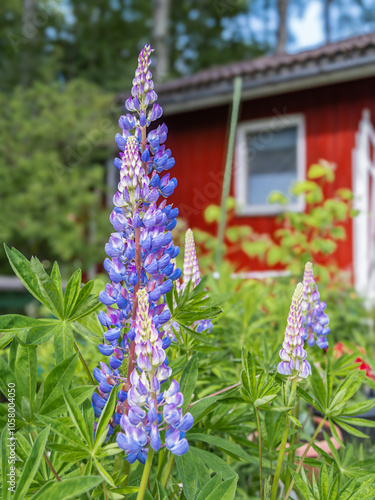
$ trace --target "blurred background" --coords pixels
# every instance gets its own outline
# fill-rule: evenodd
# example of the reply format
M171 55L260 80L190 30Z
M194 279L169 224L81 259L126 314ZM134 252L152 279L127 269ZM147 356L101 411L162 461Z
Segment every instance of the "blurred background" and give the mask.
M203 258L218 250L208 234L216 234L216 229L209 230L209 223L219 224L222 215L219 209L221 188L191 215L185 206L192 197L183 181L187 176L192 186L201 184L200 169L210 170L209 159L194 159L194 168L185 165L180 179L179 161L192 162L179 144L186 137L194 138L192 131L200 118L185 109L168 106L171 82L183 82L179 103L188 102L189 77L214 66L231 67L229 78L231 85L236 74L252 74L253 68L241 71L241 61L263 60L278 61L280 73L284 58L321 47L339 47L340 55L350 47L350 60L362 57L360 40L371 46L375 29L375 0L38 0L1 0L0 12L0 240L14 246L28 257L36 254L48 271L57 259L66 278L74 268L81 267L88 277L94 276L104 257L103 247L111 230L108 217L116 182L113 162L117 149L114 139L118 116L123 112L123 98L129 93L138 53L145 43L151 43L155 50L152 69L157 91L167 104L164 119L171 131L171 140L168 144L176 158L175 174L180 183L174 202L183 201L181 228L191 224L200 228L197 234ZM252 218L231 221L233 205L230 200L226 217L229 228L223 243L232 244L232 250L224 246L222 251L235 270L239 267L245 272L269 268L284 269L315 251L324 253L328 247L311 249L311 241L316 235L306 236L306 246L290 260L290 247L274 238L274 222L262 232L264 218L255 220L256 233L252 232ZM0 305L2 312L17 311L28 303L1 249L0 254ZM214 149L220 143L220 158L211 161L222 169L226 159L232 96L232 85L225 101L211 113L221 122L221 133L211 141L208 123L201 147ZM295 234L304 220L294 221L285 212L281 223ZM327 183L332 168L324 164L320 173L311 179L321 178ZM352 254L338 263L345 269L353 267ZM262 112L256 112L257 119L271 115L271 101ZM342 118L333 111L332 129L339 128ZM320 159L318 152L309 156L304 175L311 163ZM285 149L293 138L292 132L281 137ZM342 179L336 188L352 187L351 179ZM344 219L351 217L348 193L342 202L348 206ZM303 186L296 196L312 191L311 185ZM337 44L346 39L352 40L348 47ZM279 102L281 114L286 101L283 96ZM353 121L358 129L360 116L355 115ZM331 219L329 229L336 227L337 220ZM252 117L245 111L241 119L247 120ZM212 111L200 108L207 118ZM326 253L333 254L337 249L330 247ZM343 234L336 228L337 241ZM326 161L335 161L334 152ZM319 204L319 194L311 201ZM278 187L277 183L263 195ZM271 257L258 263L271 252ZM241 257L235 248L240 245Z

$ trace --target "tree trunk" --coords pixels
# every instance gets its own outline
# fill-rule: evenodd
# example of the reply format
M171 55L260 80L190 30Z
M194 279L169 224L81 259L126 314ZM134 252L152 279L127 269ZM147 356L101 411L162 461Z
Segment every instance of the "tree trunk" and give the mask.
M325 39L327 44L331 42L331 36L330 15L329 17L330 12L330 8L331 0L324 0L324 21Z
M286 49L287 35L287 27L286 23L287 19L287 14L288 0L278 0L277 6L279 17L279 22L277 34L277 39L276 54L281 54L285 53Z
M168 32L170 12L170 7L171 3L170 0L154 0L153 9L153 44L155 49L156 63L156 68L153 70L155 81L158 82L165 80L170 70L170 56L168 42Z

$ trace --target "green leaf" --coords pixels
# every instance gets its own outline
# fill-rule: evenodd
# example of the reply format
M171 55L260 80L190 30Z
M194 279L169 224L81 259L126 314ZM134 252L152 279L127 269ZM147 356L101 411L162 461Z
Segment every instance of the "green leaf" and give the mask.
M43 413L45 408L55 399L61 395L62 387L68 388L75 372L78 360L78 353L75 353L61 362L53 368L47 377L44 383L44 390L42 399L40 412Z
M339 418L332 419L337 425L350 434L355 436L357 437L366 438L370 437L360 431L350 426Z
M48 426L37 437L26 462L24 464L21 477L18 479L17 484L16 490L13 497L13 500L23 500L26 496L30 485L33 480L36 473L39 467L47 441L50 430Z
M95 436L94 447L94 452L100 444L102 439L103 435L106 435L107 431L107 427L114 412L116 402L117 394L117 390L115 386L111 391L110 395L102 411L97 427Z
M35 275L31 269L29 261L19 252L14 247L12 250L8 248L6 244L4 244L5 251L11 266L16 275L25 287L35 298L49 309L50 309L50 305L48 301L44 296L40 289L38 281Z
M190 445L190 450L194 458L197 457L201 459L205 463L207 467L211 469L218 474L221 473L224 479L232 478L236 474L233 468L228 465L223 459L216 455L205 450L191 446Z
M357 490L350 498L350 500L373 500L375 495L375 487L374 483L375 479L375 475L370 475L372 476L367 476L367 479L361 477L361 481L359 486Z
M45 405L40 413L51 417L60 415L66 412L66 405L63 394L61 394L46 405ZM91 397L94 390L96 386L84 385L86 386L79 386L75 387L68 392L74 400L77 405L80 405L90 397ZM91 402L90 407L92 411ZM87 419L85 418L85 419L87 423Z
M79 440L78 436L66 425L58 419L47 416L37 414L36 417L40 422L47 426L49 425L52 431L64 439L64 441L68 441L75 446L79 447L86 452L88 451L84 442Z
M218 405L217 401L219 398L215 396L211 396L203 399L197 402L190 407L189 411L192 415L194 419L194 425L202 418L211 411L215 409Z
M97 296L90 296L90 298L85 302L77 309L74 310L72 314L69 318L70 321L75 321L79 319L81 319L95 312L101 308L103 307ZM81 293L83 289L82 287L81 291ZM78 299L79 301L79 296Z
M74 341L72 328L68 322L62 321L58 326L55 332L54 337L54 348L55 354L56 364L60 363L71 355L73 351Z
M375 399L373 399L362 402L346 407L341 413L342 416L351 416L351 415L355 416L363 414L367 412L375 406Z
M56 285L54 281L46 272L42 264L36 257L32 257L30 261L30 267L38 281L39 288L45 299L49 304L49 308L58 318L62 319L63 315L63 306L61 289L59 290Z
M80 268L74 272L74 274L70 278L67 284L64 295L64 318L68 318L70 314L73 310L80 291L81 279L82 274Z
M63 393L66 404L71 418L76 428L83 439L87 444L89 448L91 448L93 437L89 432L82 414L81 411L71 395L63 388Z
M302 479L299 474L297 474L291 466L288 466L293 479L297 488L303 499L307 499L306 500L310 497L308 488L304 481Z
M109 474L101 464L96 458L94 455L94 461L99 473L107 483L114 487L115 487L115 484L113 480Z
M16 397L25 397L27 401L29 401L31 414L27 416L30 418L32 413L33 403L35 398L37 383L37 362L36 347L21 346L18 347L15 366L16 370L16 380L17 382Z
M41 323L41 320L33 318L26 316L15 314L6 314L0 316L0 332L10 332L12 329L17 331L32 327L37 326Z
M180 389L184 397L184 402L182 407L183 413L184 413L193 395L198 378L198 358L195 353L189 360L184 369L181 376Z
M197 332L190 328L179 322L178 321L179 326L192 338L199 342L201 342L205 344L211 344L212 340L210 337L205 334Z
M63 479L61 482L48 483L37 492L32 498L32 500L51 500L52 498L56 500L66 500L75 498L91 490L97 486L102 482L102 478L99 476L86 476L82 477L76 477Z
M183 489L187 500L193 500L195 496L197 490L198 484L198 474L196 469L194 460L190 450L182 456L176 456L175 458L178 474L180 478L183 485Z
M206 500L207 496L215 490L222 482L222 476L220 472L219 474L215 474L212 478L205 486L200 492L196 498L196 500Z
M212 493L207 496L207 500L218 500L216 499L225 500L233 500L235 496L238 478L237 475L232 478L226 480L219 485Z
M327 498L328 494L328 489L329 485L328 480L328 473L326 464L323 460L323 463L320 471L319 482L319 488L320 498L322 499Z
M30 345L38 345L48 341L58 330L60 326L60 320L53 320L41 323L37 326L32 327L26 331L25 337L23 340L25 344Z
M240 447L236 444L232 442L214 435L205 434L190 432L188 434L188 440L196 440L205 442L216 446L237 459L237 460L242 459L248 462L254 463L258 464L260 462L254 458L247 453Z
M15 472L15 461L9 464L10 449L9 445L12 443L9 439L9 429L8 425L5 425L1 434L1 440L0 444L1 448L1 463L2 485L2 500L8 500L10 497L10 490L8 489L10 485L6 482L12 479L7 475L10 473L10 469L12 466L12 472ZM14 480L17 481L16 477Z

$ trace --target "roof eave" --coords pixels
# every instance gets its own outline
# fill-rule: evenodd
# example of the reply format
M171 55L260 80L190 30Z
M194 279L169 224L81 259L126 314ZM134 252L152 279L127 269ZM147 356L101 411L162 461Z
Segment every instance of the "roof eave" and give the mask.
M375 76L375 56L372 54L367 57L341 61L322 63L318 65L304 66L298 70L294 67L286 69L285 74L278 72L255 80L251 75L243 77L242 100L249 100L311 88L349 81ZM169 115L214 107L228 104L232 101L233 79L219 81L201 88L190 91L186 89L176 92L170 92L167 96L160 95L160 103L163 107L164 113Z

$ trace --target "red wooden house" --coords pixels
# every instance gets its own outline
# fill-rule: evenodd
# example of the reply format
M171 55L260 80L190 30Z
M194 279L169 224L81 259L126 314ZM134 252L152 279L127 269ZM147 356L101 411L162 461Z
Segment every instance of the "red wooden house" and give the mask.
M375 192L371 181L375 173L375 135L371 120L375 121L375 34L370 34L293 55L277 55L213 68L160 85L156 88L169 130L168 143L176 159L176 174L180 183L173 199L190 226L207 229L202 216L203 209L210 204L219 204L227 144L226 132L235 76L242 76L242 92L231 193L239 203L236 224L248 224L257 232L271 234L275 228L275 215L281 208L267 204L268 194L274 190L287 191L292 182L305 177L307 167L322 158L337 164L336 180L325 195L332 195L336 189L349 187L354 190L356 208L360 209L360 215L346 227L348 239L344 245L340 245L335 256L342 269L353 271L357 289L365 293L373 287L374 271ZM294 200L289 207L293 210L304 210L304 200ZM243 260L241 268L249 267L249 263Z

